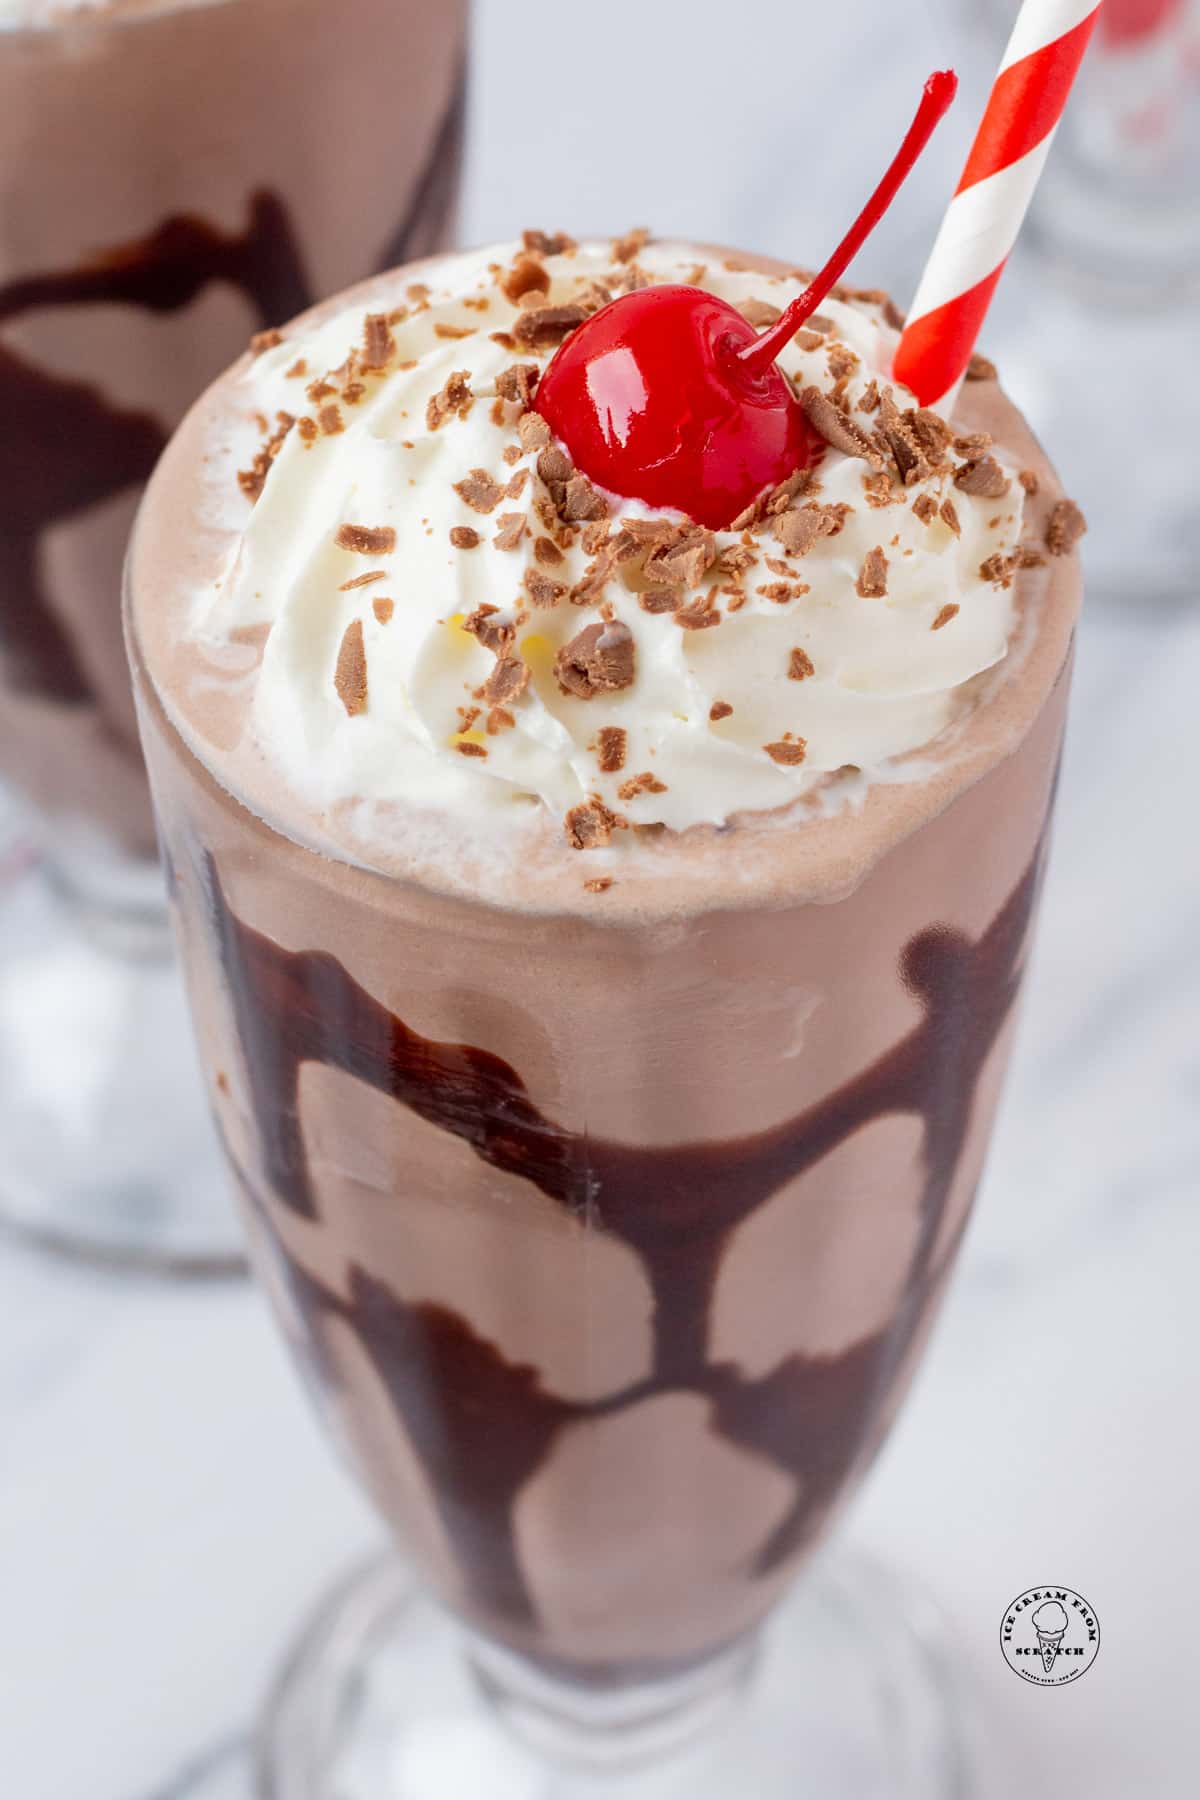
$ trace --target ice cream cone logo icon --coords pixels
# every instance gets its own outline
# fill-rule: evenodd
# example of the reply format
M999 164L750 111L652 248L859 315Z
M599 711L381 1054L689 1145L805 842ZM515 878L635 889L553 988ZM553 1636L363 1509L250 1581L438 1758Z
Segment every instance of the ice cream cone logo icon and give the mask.
M1099 1649L1099 1624L1093 1608L1077 1591L1055 1585L1034 1588L1021 1593L1005 1610L1000 1633L1002 1653L1011 1670L1028 1683L1039 1686L1062 1686L1075 1680L1089 1669Z
M1037 1636L1044 1671L1047 1675L1051 1673L1067 1630L1068 1620L1066 1612L1061 1602L1055 1600L1044 1603L1033 1612L1032 1619Z

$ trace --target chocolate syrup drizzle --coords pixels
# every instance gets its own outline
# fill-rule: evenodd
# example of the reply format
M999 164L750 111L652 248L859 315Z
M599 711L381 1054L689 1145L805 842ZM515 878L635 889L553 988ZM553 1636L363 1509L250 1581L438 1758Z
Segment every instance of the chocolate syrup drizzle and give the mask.
M39 544L46 531L81 512L146 482L167 440L169 428L147 411L123 411L95 385L63 377L0 344L0 644L7 680L17 689L70 705L90 700L92 687L40 579ZM279 195L261 188L251 196L245 230L228 234L195 213L173 214L145 238L107 249L77 269L29 275L0 286L0 323L62 307L117 305L162 315L184 309L212 284L224 283L244 295L262 328L278 325L309 307L315 299L288 211ZM457 192L465 111L466 71L462 66L404 216L373 264L378 271L425 253L444 240Z
M12 685L70 705L88 700L92 692L74 649L41 585L39 540L51 527L146 481L167 441L168 429L148 412L121 410L96 387L37 366L9 348L0 346L0 643ZM126 305L157 314L186 308L210 283L225 282L243 293L263 326L283 320L310 303L310 290L285 207L276 195L262 190L252 197L246 230L229 235L192 214L171 217L146 238L108 250L80 269L25 277L0 287L0 323L59 306Z
M576 1134L542 1115L515 1069L485 1049L423 1038L365 991L329 953L288 952L234 917L211 859L204 866L211 918L235 1014L266 1181L273 1200L311 1221L319 1216L299 1115L299 1076L307 1061L342 1070L462 1141L486 1164L529 1181L593 1230L611 1232L639 1256L653 1296L654 1362L648 1378L597 1403L570 1402L545 1391L536 1370L510 1362L463 1318L441 1305L405 1303L368 1269L351 1266L347 1299L324 1287L287 1256L276 1233L271 1236L327 1381L337 1381L323 1346L323 1320L338 1317L356 1332L428 1472L444 1524L478 1602L497 1621L529 1625L534 1610L516 1553L512 1515L517 1499L566 1425L595 1420L667 1392L693 1392L709 1400L715 1431L787 1473L796 1483L795 1505L758 1553L751 1573L764 1575L784 1564L812 1533L878 1426L889 1392L953 1246L934 1268L934 1252L966 1136L979 1075L1014 1002L1041 869L1041 851L980 939L938 925L916 935L903 952L900 977L922 1008L922 1019L904 1039L826 1099L777 1128L736 1140L643 1147ZM923 1120L925 1181L918 1239L897 1313L885 1328L836 1357L791 1356L759 1380L708 1359L710 1309L722 1255L738 1225L779 1190L868 1124L895 1113ZM270 1229L270 1207L252 1193L256 1210Z

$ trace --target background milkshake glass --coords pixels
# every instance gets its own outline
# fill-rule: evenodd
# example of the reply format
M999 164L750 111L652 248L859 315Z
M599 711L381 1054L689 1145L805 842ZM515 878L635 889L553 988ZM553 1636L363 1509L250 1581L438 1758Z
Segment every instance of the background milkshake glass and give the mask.
M805 1756L821 1792L949 1792L955 1763L922 1657L877 1588L851 1600L810 1576L775 1622L790 1651L751 1684L741 1717L691 1758L698 1727L747 1683L764 1622L868 1464L904 1395L968 1217L1007 1057L1052 804L1080 579L1060 487L994 379L967 383L955 443L914 486L851 455L827 454L817 487L751 533L655 540L589 595L586 557L627 519L606 519L528 413L517 365L544 365L555 334L618 287L687 274L761 316L799 290L781 271L689 246L562 246L535 233L527 247L401 271L295 325L284 344L238 366L191 414L153 481L131 553L127 622L141 717L206 1077L262 1277L326 1421L443 1614L391 1564L359 1580L324 1614L279 1692L263 1763L268 1793L357 1794L413 1756L445 1777L431 1717L507 1756L488 1719L504 1713L526 1739L578 1763L636 1761L672 1746L660 1793L790 1793ZM785 366L856 403L895 344L880 296L842 295ZM255 511L235 481L255 456L254 414L296 357L334 372L308 396L341 412L270 449ZM846 705L864 747L885 711L910 747L880 762L841 754ZM637 651L632 683L585 634L591 620ZM681 644L696 713L676 731ZM1000 648L958 665L992 619ZM813 503L829 536L800 550ZM491 1703L481 1711L460 1671L470 1663ZM504 802L480 800L495 768Z
M36 940L0 958L0 1212L21 1226L79 1248L166 1260L203 1260L232 1250L172 968L154 836L119 627L119 568L138 495L171 431L197 393L249 340L345 282L447 241L457 196L463 113L463 8L399 0L95 0L95 4L2 0L0 13L0 551L0 775L30 801L50 880Z

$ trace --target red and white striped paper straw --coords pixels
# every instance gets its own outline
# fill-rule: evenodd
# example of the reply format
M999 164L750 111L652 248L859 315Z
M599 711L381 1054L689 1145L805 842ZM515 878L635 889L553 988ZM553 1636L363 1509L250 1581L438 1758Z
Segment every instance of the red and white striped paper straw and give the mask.
M949 409L969 361L979 330L1036 186L1100 8L1099 0L1025 0L1017 19L967 162L933 247L897 349L893 374L925 404Z

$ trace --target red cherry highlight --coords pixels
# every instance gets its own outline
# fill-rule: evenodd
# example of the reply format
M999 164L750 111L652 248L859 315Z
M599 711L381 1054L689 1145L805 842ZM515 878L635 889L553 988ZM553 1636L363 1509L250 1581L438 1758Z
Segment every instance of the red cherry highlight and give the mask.
M724 527L762 492L818 458L823 446L807 424L788 383L773 362L761 373L745 370L736 353L758 340L755 331L730 304L701 290L678 285L643 287L610 303L575 330L554 357L538 384L536 405L579 469L600 486L655 507L679 510L710 529Z
M727 302L696 288L674 285L637 289L600 309L566 339L544 372L537 390L536 406L581 472L604 489L658 508L678 510L711 529L726 527L768 489L819 460L825 446L809 425L775 359L827 294L888 207L954 97L958 81L951 70L930 76L909 132L867 205L814 281L761 337Z

